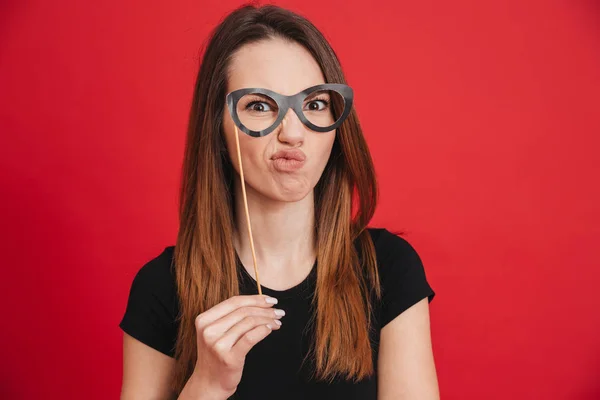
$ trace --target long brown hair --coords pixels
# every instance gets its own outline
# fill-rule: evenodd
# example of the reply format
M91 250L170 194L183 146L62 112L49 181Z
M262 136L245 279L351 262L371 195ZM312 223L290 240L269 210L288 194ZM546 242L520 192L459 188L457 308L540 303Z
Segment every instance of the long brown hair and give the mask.
M236 260L232 237L234 232L233 189L233 168L225 146L222 127L228 66L233 53L243 45L273 38L291 40L305 47L320 66L327 83L346 83L338 58L322 34L305 18L288 10L272 5L244 5L233 11L215 28L205 49L195 86L189 121L182 172L179 211L180 223L174 258L174 265L180 305L179 328L175 351L176 367L173 388L179 394L194 369L197 357L195 319L197 315L230 297L239 294ZM311 353L315 367L313 375L316 379L329 381L337 376L357 380L370 376L374 370L369 334L372 298L381 296L374 247L367 226L375 211L378 193L373 163L355 111L353 110L337 131L330 158L315 189L315 232L318 268L314 303L316 312L313 320L315 340Z

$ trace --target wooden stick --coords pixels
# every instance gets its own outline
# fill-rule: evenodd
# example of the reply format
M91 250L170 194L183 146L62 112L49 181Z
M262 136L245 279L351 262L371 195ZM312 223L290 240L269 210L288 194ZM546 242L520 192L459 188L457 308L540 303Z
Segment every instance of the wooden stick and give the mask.
M248 232L251 248L253 258L254 268L258 290L259 295L262 295L262 292L260 283L255 252L252 234L248 207L246 194L245 187L245 183L242 162L239 141L239 133L236 125L234 125L235 130L236 144L239 165L240 173L241 184L246 216Z

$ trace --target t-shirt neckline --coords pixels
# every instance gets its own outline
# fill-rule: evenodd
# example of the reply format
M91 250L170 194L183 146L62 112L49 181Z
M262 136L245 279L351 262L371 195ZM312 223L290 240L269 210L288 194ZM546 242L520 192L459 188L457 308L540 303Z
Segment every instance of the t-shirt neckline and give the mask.
M309 291L314 284L313 284L317 269L317 261L316 259L309 273L304 280L294 286L284 290L278 290L272 289L261 284L261 289L263 294L280 299L281 298L289 298L294 297ZM236 250L235 252L236 262L238 269L241 269L241 273L246 282L252 286L257 294L257 281L249 273L244 266Z

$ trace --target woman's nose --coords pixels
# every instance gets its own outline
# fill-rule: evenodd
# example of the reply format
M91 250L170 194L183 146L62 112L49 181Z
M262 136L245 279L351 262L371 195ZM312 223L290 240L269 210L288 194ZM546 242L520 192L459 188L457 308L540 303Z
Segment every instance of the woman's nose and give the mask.
M306 128L300 120L294 111L290 108L282 121L279 133L278 134L278 139L283 142L289 143L295 145L300 142L303 142L305 136L305 132Z

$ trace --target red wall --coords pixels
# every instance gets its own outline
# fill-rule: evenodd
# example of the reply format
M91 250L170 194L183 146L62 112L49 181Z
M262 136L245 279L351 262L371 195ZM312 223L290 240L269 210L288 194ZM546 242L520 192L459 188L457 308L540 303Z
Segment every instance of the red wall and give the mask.
M288 1L277 3L305 14L325 33L342 60L380 177L381 202L373 224L407 231L407 239L419 250L437 295L432 305L432 335L443 399L600 399L600 315L595 290L600 277L599 260L600 5L592 1L402 1L373 3L338 1ZM174 242L177 228L176 197L186 122L200 48L209 31L238 1L165 2L161 1L4 1L0 7L0 156L2 224L2 307L0 397L8 399L118 398L121 374L121 332L118 326L133 275L143 263Z

